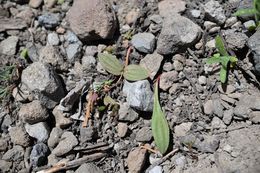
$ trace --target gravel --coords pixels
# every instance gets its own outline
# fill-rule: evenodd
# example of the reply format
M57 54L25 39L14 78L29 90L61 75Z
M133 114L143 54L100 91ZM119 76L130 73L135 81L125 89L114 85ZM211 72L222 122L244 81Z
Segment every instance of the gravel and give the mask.
M49 128L47 123L45 122L38 122L40 123L36 123L32 125L27 123L26 125L25 123L25 128L27 133L32 137L36 139L37 139L38 142L46 142L48 140L49 136Z
M154 51L155 45L155 36L153 34L149 33L137 33L139 34L135 34L132 38L131 42L134 47L139 51L145 53L152 53Z

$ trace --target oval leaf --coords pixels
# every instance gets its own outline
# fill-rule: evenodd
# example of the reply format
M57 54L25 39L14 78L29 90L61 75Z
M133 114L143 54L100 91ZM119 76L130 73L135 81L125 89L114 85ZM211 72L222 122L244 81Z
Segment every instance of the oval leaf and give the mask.
M156 145L161 153L162 154L163 154L167 151L169 144L169 134L170 136L169 127L167 121L161 107L159 102L158 89L158 80L156 83L154 97L154 102L152 118L152 132L155 142Z
M216 47L221 55L224 56L228 56L228 54L225 47L224 43L221 37L218 35L215 39Z
M220 79L221 83L226 83L227 77L227 69L226 68L222 66L220 72Z
M232 15L237 16L253 15L256 14L257 11L254 9L241 9L239 10Z
M123 66L116 57L116 56L109 54L102 53L98 54L98 57L101 64L104 69L110 73L114 75L121 75L121 74L123 70Z
M149 77L149 75L148 71L144 68L138 65L135 65L131 64L133 65L128 65L125 69L123 74L124 78L130 81L136 81L145 79Z

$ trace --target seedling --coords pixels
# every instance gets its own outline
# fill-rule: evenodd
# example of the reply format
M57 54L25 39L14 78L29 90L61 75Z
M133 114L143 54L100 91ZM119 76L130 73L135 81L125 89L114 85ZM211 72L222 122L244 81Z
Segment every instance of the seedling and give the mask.
M257 23L257 25L259 24L260 16L260 0L254 0L253 3L253 8L249 9L241 9L234 13L235 16L251 15L254 15L255 17L255 19Z
M228 69L233 68L234 68L238 60L235 56L230 56L227 52L225 48L224 43L221 37L219 36L218 35L215 39L217 50L218 48L219 53L215 54L211 58L207 59L206 63L209 64L219 63L221 64L220 75L220 80L222 83L226 83L227 79L228 71Z

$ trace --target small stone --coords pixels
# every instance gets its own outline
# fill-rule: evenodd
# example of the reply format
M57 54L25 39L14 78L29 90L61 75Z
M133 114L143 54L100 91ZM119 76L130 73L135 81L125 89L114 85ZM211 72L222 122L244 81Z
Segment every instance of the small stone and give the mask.
M192 16L195 18L199 18L201 14L201 11L199 10L194 9L190 11Z
M53 111L52 114L54 115L56 124L56 127L65 128L72 124L74 122L69 118L68 118L64 115L67 115L62 111L58 109L58 106L56 106Z
M22 160L24 156L24 150L21 146L17 145L16 145L14 146L13 147L13 148L7 151L2 157L3 160L10 161L22 161Z
M184 12L186 8L186 2L182 0L166 0L162 1L159 1L158 5L159 13L162 17L171 17L171 15L178 13Z
M260 123L260 111L254 111L250 113L249 116L250 120L255 124L256 124Z
M225 111L224 110L223 121L226 125L229 125L231 122L233 118L234 113L233 109L230 109Z
M153 34L149 33L137 33L139 34L135 34L132 38L131 42L134 47L139 51L145 53L152 53L154 51L155 45L155 36Z
M210 35L211 34L218 33L220 31L221 27L217 26L219 27L214 27L212 28L208 31Z
M22 106L19 111L19 116L24 122L32 124L40 122L46 120L49 116L49 114L47 110L41 103L39 100L35 100L30 103L29 103L22 105Z
M173 65L175 70L178 71L182 71L183 69L183 64L178 60L174 60Z
M248 40L248 36L245 34L241 32L235 32L235 30L233 29L229 30L227 30L223 33L225 34L225 39L228 46L229 47L233 50L236 51L242 50L246 45L246 43Z
M30 140L29 136L26 132L24 128L18 127L12 127L10 128L9 129L9 134L11 138L12 143L14 143L16 145L20 145L24 147L25 147L29 146L30 142Z
M59 143L61 135L63 134L63 130L57 127L54 127L51 132L48 140L48 146L51 148L53 148Z
M52 29L59 25L61 18L60 20L60 15L57 13L46 13L38 17L38 20L39 24L43 26L47 29Z
M186 136L186 135L190 130L193 124L192 122L186 122L188 123L183 123L179 125L176 125L174 128L174 132L176 137Z
M211 0L207 2L204 6L205 13L206 17L214 22L216 22L221 25L226 21L226 17L224 11L224 10L219 2L214 0Z
M47 37L47 43L53 46L55 46L59 45L60 39L59 41L59 37L57 33L53 32L54 33L49 33Z
M98 49L97 46L86 46L85 53L86 56L93 56L93 57L98 53Z
M231 17L227 19L225 23L225 26L223 27L227 28L230 27L236 23L237 21L237 17Z
M256 24L254 20L251 20L244 22L243 25L247 30L250 30L250 28L255 28L256 26Z
M165 64L164 62L163 69L164 71L168 72L173 70L174 68L173 64L170 62L166 62Z
M49 136L49 128L46 122L40 122L32 125L28 124L25 124L25 128L27 133L32 137L37 139L38 142L46 142Z
M153 107L153 93L150 87L150 84L148 80L143 80L135 82L129 82L125 80L124 83L123 89L123 93L127 96L127 102L130 106L131 107L137 109L141 111L152 111Z
M29 2L29 6L33 8L38 8L43 2L43 0L30 0Z
M129 153L127 158L126 160L129 170L129 172L136 173L140 173L142 169L145 164L147 157L146 159L147 154L147 150L145 149L137 148L135 149Z
M213 101L211 100L210 100L206 101L206 102L203 107L204 107L204 113L207 115L211 115L213 113L214 109Z
M12 162L8 162L4 160L0 160L0 172L3 173L10 173L11 168L12 166Z
M213 113L215 114L220 118L224 117L223 116L223 110L224 108L222 104L221 103L220 99L214 99L213 102Z
M61 137L62 140L59 143L53 150L52 153L53 154L57 156L61 156L69 152L78 144L78 140L77 139L73 134L72 132L64 132Z
M152 168L149 172L150 173L163 173L163 170L161 166L156 166Z
M178 72L174 71L169 71L171 72L163 72L160 78L160 80L159 87L163 90L165 91L169 89L174 83L174 81L178 79Z
M85 163L81 165L75 172L76 173L86 173L87 170L87 173L104 173L104 171L102 170L94 164L92 163Z
M209 30L213 28L219 26L215 23L210 21L205 21L204 24L205 29ZM214 40L215 40L215 39L214 38Z
M259 43L260 35L260 30L257 30L248 40L247 44L249 48L253 54L254 67L256 71L258 76L260 75L260 41Z
M0 139L0 151L6 151L8 148L8 140L3 138L2 136Z
M78 43L71 44L70 43L66 49L67 57L70 62L74 62L76 58L78 58L81 52L82 46L81 42L76 42Z
M19 40L20 39L16 36L11 36L1 42L0 45L0 54L8 55L10 56L15 55L15 54L17 50L17 44Z
M81 127L80 130L80 138L79 138L81 146L82 145L84 145L89 142L96 139L98 137L98 133L96 128L94 127L85 127L87 128Z
M51 8L56 4L58 0L45 0L44 2L47 8Z
M155 76L159 70L161 65L162 59L163 61L163 56L162 56L157 53L152 53L154 54L147 54L142 60L141 58L140 65L148 70L150 75L149 77L153 80Z
M223 149L225 151L229 153L231 153L233 148L233 147L228 144L224 146Z
M207 78L204 76L200 76L198 80L198 82L199 84L204 86L205 85L207 84Z
M213 117L211 124L211 127L214 129L222 129L226 128L226 126L221 119L217 117Z
M82 62L82 66L83 70L87 70L88 71L94 69L96 66L97 61L96 61L95 57L91 56L87 55L89 56L83 56L81 62Z
M174 163L175 165L180 167L184 167L187 162L187 160L185 156L181 155L180 156L176 156L178 157L174 160Z
M118 136L123 138L124 137L125 137L128 131L128 125L125 123L118 123L117 128Z
M32 166L33 167L37 167L45 165L47 160L47 154L49 153L49 149L46 144L42 143L36 143L38 144L34 145L30 155L30 163Z
M126 103L120 104L119 113L118 112L119 116L119 121L133 122L137 120L139 117L138 113L136 112L132 109L130 107L128 104L129 103L124 102Z
M136 134L136 140L139 142L147 142L151 141L152 137L152 132L150 128L151 127L144 127L139 130L138 131Z
M220 141L216 136L204 136L204 140L198 144L197 149L198 147L198 150L204 153L213 153L218 149Z
M236 88L232 85L228 85L224 88L223 89L222 85L218 85L218 89L221 93L230 94L235 92L236 90Z
M68 31L65 36L66 41L70 44L72 44L80 42L80 41L76 34L70 31Z
M127 14L125 18L127 24L130 25L132 24L137 20L139 13L140 10L138 9L133 9L131 10L127 13Z

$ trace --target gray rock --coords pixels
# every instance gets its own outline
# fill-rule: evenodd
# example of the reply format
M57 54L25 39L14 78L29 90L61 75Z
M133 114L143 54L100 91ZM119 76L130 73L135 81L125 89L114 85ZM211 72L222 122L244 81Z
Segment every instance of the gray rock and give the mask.
M147 157L147 150L145 149L137 148L135 149L129 153L127 158L126 161L127 164L129 169L129 172L136 173L142 172L141 171L142 169L145 164Z
M179 15L173 15L175 16L168 17L164 19L164 21L161 33L159 36L157 44L157 52L164 55L177 53L186 50L186 48L191 46L195 44L201 37L202 31L200 27L189 19L181 16Z
M174 158L174 164L179 167L182 167L183 168L187 162L187 161L186 157L180 154L181 155L176 155L176 158Z
M67 70L67 66L62 56L59 51L59 49L51 45L47 45L40 50L39 55L39 61L43 63L47 63L52 65L54 67L60 70Z
M17 145L16 145L14 146L13 147L13 148L7 151L2 157L3 160L10 161L21 161L23 159L24 155L24 150L21 146Z
M65 128L72 124L74 122L70 119L72 118L67 118L66 115L67 114L69 113L63 113L63 111L59 110L57 105L52 112L55 118L56 127Z
M15 55L17 48L17 44L19 40L20 39L16 36L11 36L1 42L0 45L0 54L8 55L10 56Z
M161 166L157 166L153 167L151 170L150 169L148 173L163 173L163 170Z
M152 53L154 51L155 45L155 36L153 34L149 33L137 33L139 34L135 34L132 38L131 42L134 47L139 51L145 53Z
M25 124L25 128L27 133L32 137L37 139L38 142L46 142L49 136L49 128L46 122L40 122L32 125L28 124Z
M89 127L83 128L85 127L80 127L80 136L79 141L80 139L80 144L85 145L86 143L96 139L98 137L98 133L96 128L94 127Z
M43 0L30 0L29 2L29 6L33 8L38 8L43 2Z
M11 30L20 30L26 28L27 26L26 22L23 19L17 18L1 17L0 24L0 32ZM2 8L1 11L2 13Z
M128 131L128 125L125 123L120 123L122 122L118 123L117 128L117 132L119 137L125 137Z
M98 53L98 49L97 46L86 46L85 53L86 56L94 56Z
M204 76L199 76L198 81L199 84L202 85L206 85L207 83L207 78Z
M95 57L91 56L83 56L81 62L82 62L82 66L83 70L89 71L90 70L95 69L97 61L96 61Z
M250 20L245 22L244 21L243 26L248 30L253 27L254 29L256 26L256 24L254 20Z
M55 46L59 45L59 41L60 42L58 34L54 32L50 33L49 33L47 37L47 43L53 46Z
M221 25L225 23L226 18L223 7L221 5L218 1L212 0L211 0L204 5L205 14L208 19Z
M43 106L39 100L35 100L30 103L24 104L23 104L20 109L18 114L21 119L23 119L24 122L32 124L40 122L46 120L49 116L49 114L45 106Z
M226 125L229 125L231 122L234 114L234 110L233 109L230 109L225 111L224 110L223 121Z
M226 128L226 126L221 119L217 117L213 117L211 124L211 127L214 129L221 129Z
M235 30L227 30L223 33L225 33L226 42L229 48L235 51L239 51L243 49L245 46L248 39L247 35L241 32L235 32Z
M66 49L66 50L68 61L73 62L74 62L76 58L78 58L81 53L82 46L81 42L76 42L78 43L69 44L67 48Z
M137 120L139 117L138 113L136 112L131 108L130 107L128 104L129 103L122 103L124 104L120 104L119 113L118 112L119 116L119 121L133 122Z
M11 138L12 143L14 143L16 145L20 145L24 147L25 147L29 146L30 142L30 140L29 136L26 132L24 128L20 127L12 127L10 128L9 129L9 134Z
M235 24L238 20L237 17L231 17L227 19L225 23L225 26L223 27L227 28L230 27Z
M256 71L258 74L259 76L260 74L260 44L259 40L260 38L260 29L258 29L248 40L247 44L251 51L252 51L253 55L254 66Z
M152 53L154 54L147 54L142 60L141 58L140 65L142 66L148 70L150 75L149 77L153 80L155 76L159 70L161 65L162 59L163 61L163 56L162 56L157 53Z
M88 41L104 39L110 39L113 37L116 27L116 19L114 11L109 1L107 0L77 0L76 2L75 0L67 15L68 21L70 24L71 28L74 32L81 40ZM80 20L77 19L82 19Z
M201 14L201 11L199 10L194 9L190 11L192 16L195 18L199 18Z
M104 171L97 167L95 164L91 163L85 163L81 165L75 172L76 173L86 173L86 169L87 171L87 173L104 173Z
M51 148L57 147L55 146L59 143L61 135L63 134L63 130L57 127L54 127L51 132L48 140L48 146Z
M198 150L204 153L213 153L218 149L220 141L216 136L204 136L204 140L198 144L197 149L198 147Z
M174 128L174 132L176 137L178 137L185 136L190 130L193 124L192 122L186 122L188 123L183 123L179 125L176 125Z
M149 18L149 19L151 22L150 26L149 27L149 31L154 34L160 31L162 27L163 21L162 17L160 15L154 14L155 15L151 15Z
M57 13L46 13L38 17L38 20L39 24L43 26L47 29L52 29L59 25L61 18L59 14Z
M207 115L211 115L213 113L214 109L213 101L211 100L207 100L205 104L203 106L205 115L206 114Z
M4 139L2 136L0 139L0 151L6 151L8 148L8 139Z
M60 100L60 99L64 97L64 90L63 90L61 82L59 78L50 65L39 62L34 62L25 69L23 71L21 78L21 82L31 90L29 91L33 91L37 93L40 101L44 105L48 108L54 108L54 107Z
M151 127L144 127L139 130L138 131L136 134L136 140L139 142L147 142L151 141L152 137L152 132L150 128Z
M162 17L170 17L175 14L178 13L184 12L186 8L186 2L182 0L163 0L165 1L161 1L158 3L158 7L159 13Z
M43 143L39 143L35 145L34 145L30 155L30 163L32 166L33 167L37 167L45 165L47 160L47 156L49 152L49 149L47 145Z
M166 91L167 90L173 85L175 80L177 80L178 76L178 72L174 71L169 71L171 72L164 72L161 74L159 86L162 90Z
M222 104L221 105L221 100L219 99L214 99L213 102L213 113L215 114L220 118L224 117L223 116L223 110L224 108Z
M62 140L59 143L53 150L52 153L53 154L57 156L61 156L67 153L73 149L78 143L78 141L76 137L74 136L72 132L64 132L61 137Z
M67 31L66 35L65 33L65 38L68 43L71 44L80 42L79 37L78 39L77 35L70 31Z
M260 123L260 111L254 111L250 113L249 116L250 119L253 123L258 124Z
M127 102L130 106L131 107L141 111L152 111L153 107L153 93L151 89L149 81L145 80L135 82L131 82L131 83L125 80L124 83L123 89L123 93L127 96Z
M0 172L3 173L10 173L11 168L12 166L12 162L8 162L4 160L0 160Z

